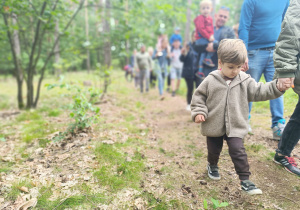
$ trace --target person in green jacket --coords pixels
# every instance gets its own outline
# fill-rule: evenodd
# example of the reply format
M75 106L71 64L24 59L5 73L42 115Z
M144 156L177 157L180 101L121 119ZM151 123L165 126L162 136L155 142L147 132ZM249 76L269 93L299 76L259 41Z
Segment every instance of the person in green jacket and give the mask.
M296 94L300 95L300 62L299 58L300 52L300 0L291 0L285 17L281 27L282 29L276 44L273 59L274 57L274 65L276 70L274 78L278 78L278 86L282 91L292 87ZM292 151L300 139L300 101L298 98L298 103L292 115L283 132L278 145L274 159L274 162L283 166L287 171L296 175L300 176L300 170L292 157L290 157Z

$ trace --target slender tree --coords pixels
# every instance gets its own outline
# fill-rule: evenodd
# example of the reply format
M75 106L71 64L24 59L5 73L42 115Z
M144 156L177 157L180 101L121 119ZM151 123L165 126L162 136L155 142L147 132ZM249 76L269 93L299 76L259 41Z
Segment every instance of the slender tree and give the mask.
M185 31L184 40L187 44L190 40L190 33L191 17L191 8L192 0L188 0L187 3L187 9L186 16L187 22L186 20Z
M88 9L88 0L85 0L85 28L86 42L89 43L89 24ZM87 53L86 57L87 55L86 61L86 65L88 73L90 72L90 55L89 46L87 46L87 52L85 53Z

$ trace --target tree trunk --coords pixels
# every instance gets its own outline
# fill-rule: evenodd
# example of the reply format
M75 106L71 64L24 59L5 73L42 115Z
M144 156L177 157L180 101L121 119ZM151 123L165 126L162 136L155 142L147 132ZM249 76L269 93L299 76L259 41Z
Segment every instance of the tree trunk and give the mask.
M216 4L216 0L212 0L212 7L213 5L212 13L213 23L215 23L215 18Z
M126 65L128 65L130 60L129 44L129 39L126 39L125 47L126 51ZM125 5L125 9L126 13L125 11L126 21L126 25L128 25L128 13L129 9L128 0L126 0Z
M17 87L18 91L17 93L18 105L19 109L20 109L24 108L23 95L23 71L21 65L21 52L19 36L18 30L14 30L13 33L13 37L12 41L16 59L15 63L16 73ZM12 23L13 25L17 25L17 16L16 14L12 14Z
M105 63L106 67L110 67L111 63L111 51L110 34L110 17L111 17L110 13L111 3L110 5L110 0L106 0L105 3L105 13L104 25L103 29L105 38L104 45L104 65Z
M34 40L32 44L30 55L29 62L27 69L27 101L26 108L28 109L35 108L34 103L34 85L33 80L34 82L35 66L34 62L35 60L34 58L36 54L36 51L40 37L40 34L41 30L40 30L42 22L40 18L37 22L36 28L35 29ZM45 0L44 2L41 9L40 16L42 17L46 8L47 4L47 3Z
M85 0L85 26L86 38L86 42L89 42L89 25L88 10L88 0ZM90 55L89 46L87 46L87 54L86 65L88 73L90 72Z
M55 46L55 50L54 48L55 54L55 63L58 64L60 63L60 57L59 48L60 50L59 45L59 40ZM59 34L59 21L57 20L56 19L55 32L54 36L55 40L58 38ZM55 74L57 77L58 78L60 77L61 73L61 69L58 67L56 67L55 70Z
M190 36L191 38L190 33L191 17L191 8L192 0L188 0L187 3L187 11L186 16L187 20L185 28L185 30L184 40L187 44L190 40Z
M101 25L102 15L102 11L104 11L103 4L104 6L103 0L99 0L99 3L97 9L96 14L99 14L99 12L101 17L100 20L96 22L96 34L97 40L100 40L100 27L102 27ZM97 63L100 63L101 52L100 49L98 49L96 50L97 56Z

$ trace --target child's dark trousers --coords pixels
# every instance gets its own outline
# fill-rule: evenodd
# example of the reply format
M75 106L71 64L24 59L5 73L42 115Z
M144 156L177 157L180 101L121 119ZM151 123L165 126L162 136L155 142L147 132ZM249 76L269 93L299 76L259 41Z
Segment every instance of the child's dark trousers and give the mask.
M226 135L219 137L207 137L207 143L208 155L207 159L209 164L212 165L217 165L219 160L220 154L222 150L223 144L223 140L226 140L229 150L229 154L231 158L235 168L236 172L239 176L240 181L241 180L248 180L250 175L248 159L247 158L247 154L246 154L242 139L237 137L227 137Z

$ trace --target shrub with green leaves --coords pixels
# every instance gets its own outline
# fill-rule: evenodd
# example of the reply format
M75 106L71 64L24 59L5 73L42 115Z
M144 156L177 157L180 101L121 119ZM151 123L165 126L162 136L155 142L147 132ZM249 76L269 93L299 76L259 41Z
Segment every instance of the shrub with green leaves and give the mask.
M72 97L73 101L73 102L70 106L70 117L75 120L73 122L69 124L69 126L66 131L62 133L53 140L60 140L64 138L68 133L74 134L79 131L81 131L87 128L91 127L91 125L97 121L100 109L101 108L93 106L91 98L92 98L96 97L97 93L100 93L92 88L86 89L80 87L76 85L71 85L64 83L60 83L62 84L48 84L46 85L48 89L48 90L52 89L56 87L65 88L70 91L73 95Z

